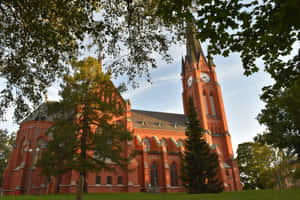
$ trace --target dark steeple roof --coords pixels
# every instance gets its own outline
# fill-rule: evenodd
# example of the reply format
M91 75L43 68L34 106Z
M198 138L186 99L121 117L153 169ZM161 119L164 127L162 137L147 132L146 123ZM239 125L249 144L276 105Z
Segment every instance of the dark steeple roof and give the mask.
M193 23L187 23L186 32L186 57L188 60L188 62L189 64L198 63L201 53L204 56L202 48L200 43L198 39L197 41L195 27Z
M211 66L215 66L214 61L213 63L213 59L210 53L209 48L207 50L207 55L208 65Z
M182 74L185 74L185 62L183 56L182 59Z

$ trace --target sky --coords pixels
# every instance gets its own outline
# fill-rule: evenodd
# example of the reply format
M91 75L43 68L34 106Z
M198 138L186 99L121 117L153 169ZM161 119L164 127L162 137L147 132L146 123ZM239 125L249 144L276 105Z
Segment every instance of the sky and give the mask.
M263 65L261 61L257 61L260 71L248 77L244 76L241 60L238 53L234 53L225 58L221 56L214 56L214 61L216 65L216 71L218 80L221 87L229 129L231 135L234 152L237 150L238 144L252 140L255 135L264 131L265 127L261 126L256 119L257 116L265 104L259 98L262 87L272 84L273 81L267 73L263 71ZM185 45L171 46L170 53L173 58L173 62L168 64L158 58L157 59L158 68L152 71L152 84L142 81L140 83L140 87L136 89L129 88L129 90L121 95L126 99L130 99L132 107L132 109L137 109L162 112L177 113L183 114L182 96L181 67L181 57L185 55ZM11 131L18 131L18 125L13 123L10 118L12 111L8 113L8 121L4 122L0 122L0 128L5 128ZM58 100L58 83L56 83L48 89L48 100ZM112 80L116 84L123 80ZM206 53L205 42L202 46ZM298 49L300 45L298 43L295 49L294 50ZM102 62L105 64L105 60Z

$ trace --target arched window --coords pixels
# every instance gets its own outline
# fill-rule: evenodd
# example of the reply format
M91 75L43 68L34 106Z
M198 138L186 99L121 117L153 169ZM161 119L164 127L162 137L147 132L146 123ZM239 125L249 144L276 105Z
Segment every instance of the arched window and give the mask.
M44 138L39 138L41 139L38 139L35 151L34 160L34 165L36 165L38 161L41 157L42 150L41 152L41 150L45 144L44 140L42 139Z
M155 162L153 162L151 166L151 170L150 174L151 178L150 176L151 182L151 186L153 187L157 187L158 185L158 171L157 166Z
M212 94L210 94L210 102L212 111L212 115L215 116L216 116L216 112L215 108L214 99Z
M205 92L203 92L203 99L205 108L205 112L207 116L209 114L208 111L207 101Z
M118 176L117 183L119 184L123 184L122 176Z
M19 159L17 164L18 166L22 163L25 149L27 142L25 138L22 143L21 150L19 154Z
M107 184L112 184L112 176L107 176Z
M171 166L170 171L171 182L171 186L178 186L178 179L177 168L174 162Z
M146 151L149 152L151 147L150 146L150 142L148 138L144 138L144 143L146 147Z

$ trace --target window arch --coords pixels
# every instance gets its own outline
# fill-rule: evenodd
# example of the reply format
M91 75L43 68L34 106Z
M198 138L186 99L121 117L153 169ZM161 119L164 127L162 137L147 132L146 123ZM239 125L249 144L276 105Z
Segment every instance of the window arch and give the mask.
M170 170L171 184L171 186L178 186L178 177L177 168L175 163L172 163Z
M203 99L205 108L205 112L207 116L209 114L208 109L207 100L205 92L203 92Z
M151 178L150 176L151 184L152 187L157 187L158 185L158 171L157 166L155 162L153 162L151 166L151 170L150 174Z
M210 102L212 111L212 115L215 116L216 116L216 111L214 102L214 98L211 92L210 95Z

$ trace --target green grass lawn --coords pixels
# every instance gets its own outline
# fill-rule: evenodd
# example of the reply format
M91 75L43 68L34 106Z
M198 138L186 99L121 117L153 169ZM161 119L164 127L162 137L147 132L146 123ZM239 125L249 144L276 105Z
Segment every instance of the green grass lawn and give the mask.
M251 191L229 192L225 192L218 194L197 194L175 193L162 193L158 194L146 193L115 193L93 194L88 194L84 195L83 199L86 200L140 200L202 200L296 200L300 199L300 189L290 189L286 190L267 190ZM75 199L75 195L43 195L37 196L21 195L19 196L8 196L0 197L0 200L71 200Z

